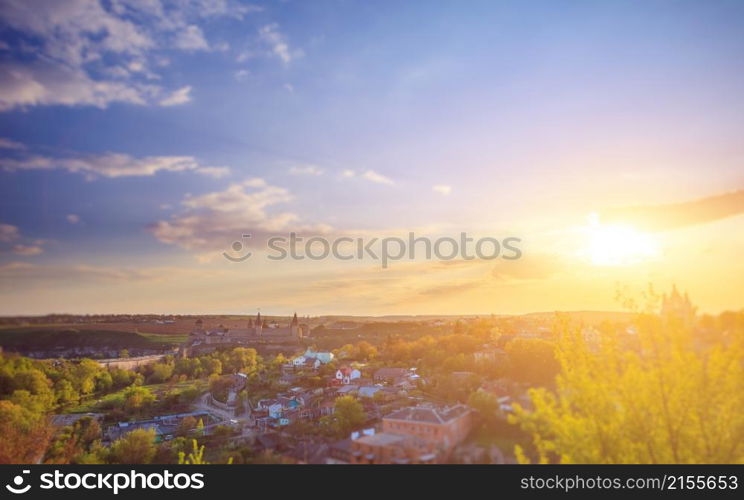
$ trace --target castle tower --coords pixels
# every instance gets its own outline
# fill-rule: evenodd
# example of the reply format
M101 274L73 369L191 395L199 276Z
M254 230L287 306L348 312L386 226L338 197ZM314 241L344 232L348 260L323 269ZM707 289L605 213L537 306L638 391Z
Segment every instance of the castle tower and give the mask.
M298 339L302 337L301 330L299 326L299 323L298 318L296 312L295 312L292 320L290 324L290 335L293 337Z
M197 332L202 332L204 328L203 327L203 323L202 319L197 319L195 322L194 330L192 331Z

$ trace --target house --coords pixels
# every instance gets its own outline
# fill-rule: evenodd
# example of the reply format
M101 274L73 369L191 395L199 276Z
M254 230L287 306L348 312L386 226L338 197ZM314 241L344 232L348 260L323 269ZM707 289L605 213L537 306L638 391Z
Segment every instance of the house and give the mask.
M437 406L429 405L403 408L383 417L383 432L414 436L435 444L438 449L446 456L452 449L463 441L471 431L473 423L473 413L471 409L464 405L459 404L454 406Z
M417 437L383 432L372 435L367 435L351 441L351 463L358 464L417 464L436 463L437 454L432 443L427 442Z
M476 363L493 363L504 362L507 358L507 353L503 349L496 347L486 347L480 351L473 353L474 359Z
M366 386L359 388L358 393L359 397L368 398L373 398L378 392L382 391L382 387L378 386Z
M291 361L292 366L297 367L303 366L306 362L307 360L308 359L303 356L295 356Z
M307 359L314 359L319 361L323 364L327 364L334 360L334 355L330 352L318 352L314 351L309 347L303 355Z
M340 383L346 385L350 384L352 380L355 380L361 378L361 372L357 369L346 366L339 368L336 372L335 377L336 383Z
M352 462L352 439L343 439L345 440L338 441L330 445L328 452L328 456L326 460L326 464L347 464Z
M267 416L272 419L278 419L283 417L284 412L296 409L304 405L304 400L302 396L289 397L281 396L276 398L260 400L257 405L257 410L264 410L267 412Z
M392 384L398 383L402 381L407 378L410 374L409 370L404 368L395 368L388 367L384 368L380 368L375 372L373 377L375 382L382 382Z
M357 392L359 388L357 385L344 385L337 390L336 393L340 396L348 395Z

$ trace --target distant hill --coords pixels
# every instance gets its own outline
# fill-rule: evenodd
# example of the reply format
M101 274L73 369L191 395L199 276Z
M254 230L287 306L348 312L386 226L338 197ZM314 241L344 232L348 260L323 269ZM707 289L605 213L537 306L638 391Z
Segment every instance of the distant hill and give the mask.
M81 330L65 327L56 328L52 327L21 327L0 329L0 346L11 351L43 351L55 349L65 349L83 347L93 348L128 349L162 349L165 344L155 337L131 332L108 330Z

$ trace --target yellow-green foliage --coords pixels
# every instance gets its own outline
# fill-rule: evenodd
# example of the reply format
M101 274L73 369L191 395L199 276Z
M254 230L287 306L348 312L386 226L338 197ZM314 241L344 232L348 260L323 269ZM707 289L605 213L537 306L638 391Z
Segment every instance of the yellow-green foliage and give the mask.
M691 329L675 319L646 314L638 316L634 346L627 346L621 337L605 336L599 346L587 344L579 332L564 326L557 352L561 366L556 391L536 389L530 391L533 411L518 408L513 420L533 435L535 452L518 449L516 455L526 462L525 453L542 462L583 463L744 463L744 348L741 335L728 339L726 343L705 343L693 335Z

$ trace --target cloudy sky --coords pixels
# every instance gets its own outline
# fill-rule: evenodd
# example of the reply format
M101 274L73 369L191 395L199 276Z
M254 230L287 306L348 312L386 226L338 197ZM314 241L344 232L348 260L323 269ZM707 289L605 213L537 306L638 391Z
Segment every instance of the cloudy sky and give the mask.
M278 314L503 313L569 309L618 309L617 289L640 290L649 282L663 290L677 282L705 312L742 307L744 182L744 3L736 1L686 2L426 2L173 0L5 0L0 3L0 314L112 312L232 313L262 311ZM261 251L265 237L292 231L305 235L380 237L414 233L432 237L460 235L522 238L522 260L398 261L386 269L371 261L267 261ZM255 255L238 265L221 257L246 232Z

